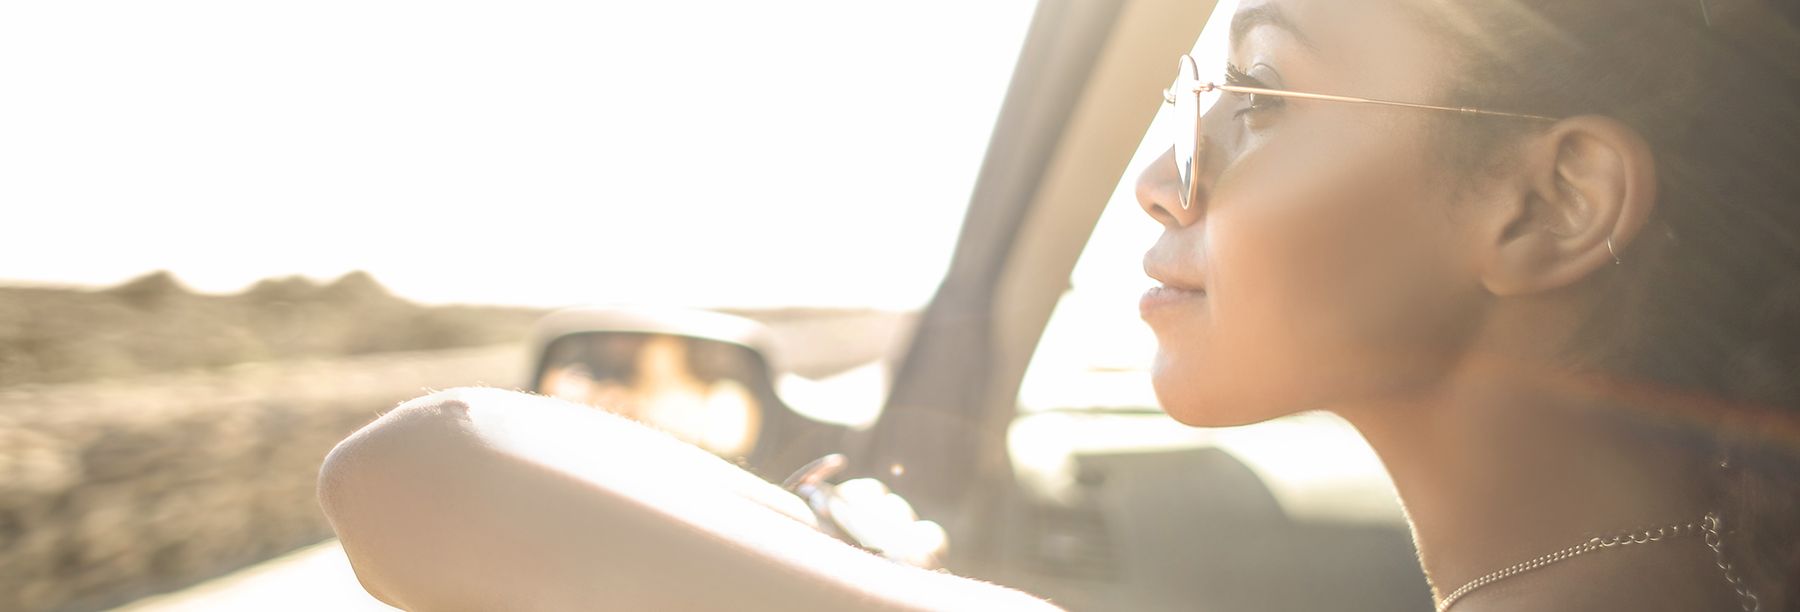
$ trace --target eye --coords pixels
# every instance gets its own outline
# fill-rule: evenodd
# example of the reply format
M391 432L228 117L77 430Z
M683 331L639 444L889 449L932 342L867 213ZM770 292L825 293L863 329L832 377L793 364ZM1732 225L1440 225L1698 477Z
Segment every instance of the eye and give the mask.
M1280 109L1285 103L1285 97L1264 94L1237 94L1245 98L1245 105L1234 112L1234 117L1241 118L1250 113ZM1231 85L1269 89L1275 89L1260 79L1252 76L1233 65L1227 64L1226 82Z
M1272 110L1279 108L1285 103L1285 99L1281 97L1262 94L1247 94L1247 102L1244 108L1239 109L1235 115L1240 117L1250 112Z

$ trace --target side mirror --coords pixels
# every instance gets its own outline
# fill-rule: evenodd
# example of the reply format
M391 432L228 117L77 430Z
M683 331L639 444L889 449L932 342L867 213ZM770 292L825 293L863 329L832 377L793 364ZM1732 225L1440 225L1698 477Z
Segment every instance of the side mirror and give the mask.
M757 356L747 348L721 341L673 334L599 331L564 335L547 346L535 390L542 394L594 406L641 422L724 457L743 458L753 450L767 405L767 393L760 393L768 378Z
M784 402L776 387L784 377L773 354L773 331L753 320L717 312L667 308L589 307L557 311L539 320L533 345L535 358L527 387L538 393L618 413L746 466L767 478L779 478L809 460L830 452L843 452L855 441L849 428L800 415Z
M588 405L633 419L727 458L744 459L754 450L766 414L772 409L774 373L768 362L768 331L756 322L718 313L694 311L594 308L558 311L539 323L536 364L531 389L541 394Z

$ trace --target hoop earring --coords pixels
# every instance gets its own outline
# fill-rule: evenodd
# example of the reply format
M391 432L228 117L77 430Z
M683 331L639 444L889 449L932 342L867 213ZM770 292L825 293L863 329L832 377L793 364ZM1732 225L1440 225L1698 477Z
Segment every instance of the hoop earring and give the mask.
M1622 261L1614 248L1611 237L1609 237L1606 242L1608 250L1614 260L1615 265L1621 265Z

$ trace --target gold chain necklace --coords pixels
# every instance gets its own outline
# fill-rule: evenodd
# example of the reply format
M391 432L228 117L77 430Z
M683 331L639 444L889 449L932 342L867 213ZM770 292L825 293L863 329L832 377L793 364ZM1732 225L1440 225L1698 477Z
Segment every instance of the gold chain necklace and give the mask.
M1693 535L1697 532L1704 534L1704 542L1714 553L1716 563L1727 581L1736 591L1744 612L1759 612L1760 602L1725 557L1723 540L1719 530L1720 521L1716 512L1707 512L1699 522L1680 523L1654 529L1620 534L1607 538L1595 537L1581 543L1478 577L1448 594L1436 607L1437 612L1446 612L1452 605L1471 592L1486 585L1549 565L1601 549L1652 543L1680 536Z

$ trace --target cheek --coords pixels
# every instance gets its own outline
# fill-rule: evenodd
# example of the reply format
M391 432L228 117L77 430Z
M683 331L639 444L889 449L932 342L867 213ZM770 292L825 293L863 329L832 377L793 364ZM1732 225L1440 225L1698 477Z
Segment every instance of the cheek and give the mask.
M1297 173L1307 181L1262 181L1221 196L1220 205L1206 218L1210 316L1200 344L1188 344L1192 351L1170 350L1167 335L1159 368L1183 378L1159 376L1159 391L1176 391L1203 413L1183 420L1230 425L1387 393L1421 383L1453 347L1457 334L1447 332L1462 315L1449 237L1454 234L1442 200L1423 190L1414 168L1372 164L1337 164L1338 171Z
M1445 229L1422 221L1414 208L1371 189L1362 197L1308 200L1311 205L1279 210L1247 212L1236 224L1221 220L1216 248L1220 281L1217 319L1221 334L1241 343L1238 347L1273 371L1302 369L1319 374L1355 370L1356 378L1369 378L1382 371L1392 351L1413 350L1425 322L1439 317L1445 305L1443 288L1450 282L1444 246L1435 237Z

